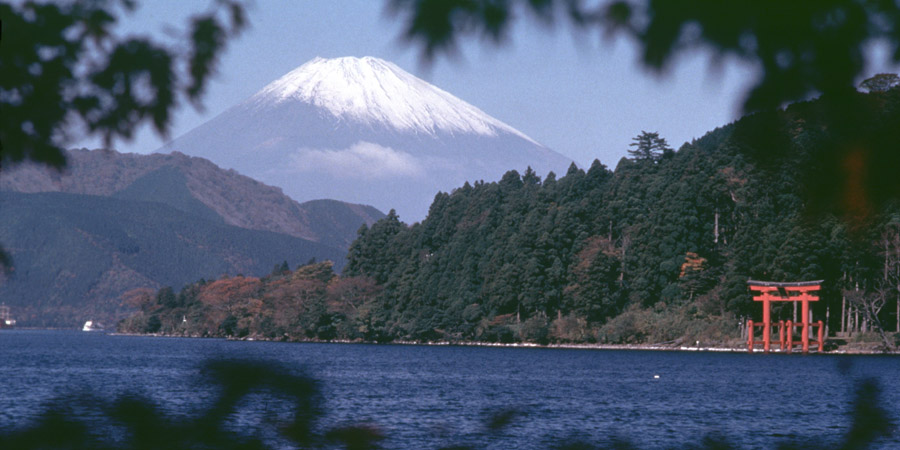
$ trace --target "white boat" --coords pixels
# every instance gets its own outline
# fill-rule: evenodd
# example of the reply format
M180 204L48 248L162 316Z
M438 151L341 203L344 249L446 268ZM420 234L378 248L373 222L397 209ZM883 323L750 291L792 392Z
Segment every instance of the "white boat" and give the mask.
M87 321L86 321L82 329L82 331L89 332L99 331L103 331L103 326L98 323L96 323L90 320L89 320Z
M11 318L10 313L10 308L4 304L0 304L0 328L11 328L15 327L16 323L15 319Z

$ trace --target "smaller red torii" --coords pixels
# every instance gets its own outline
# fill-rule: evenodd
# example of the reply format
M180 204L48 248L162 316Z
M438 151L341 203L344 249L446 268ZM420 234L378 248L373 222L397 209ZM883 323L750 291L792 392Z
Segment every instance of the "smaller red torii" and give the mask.
M793 282L776 282L748 280L749 288L757 294L752 300L763 302L763 323L755 325L752 320L748 321L748 351L752 352L755 344L763 344L765 353L770 351L772 325L771 320L771 301L783 301L802 302L802 320L801 324L795 324L790 321L779 321L779 338L781 350L791 352L793 348L793 333L794 327L802 327L801 337L803 353L808 353L810 344L809 335L809 326L818 327L817 340L812 342L819 352L823 351L824 345L824 325L821 320L813 324L809 323L809 301L818 301L819 297L811 293L821 289L821 284L824 280ZM763 327L763 341L754 341L754 327ZM785 330L787 335L785 340Z

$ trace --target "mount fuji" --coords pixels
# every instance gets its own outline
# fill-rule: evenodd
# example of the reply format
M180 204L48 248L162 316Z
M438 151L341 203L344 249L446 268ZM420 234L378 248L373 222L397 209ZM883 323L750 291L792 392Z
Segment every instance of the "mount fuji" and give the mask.
M395 209L406 222L424 219L435 193L455 189L467 181L496 181L511 168L523 172L529 166L542 176L552 171L563 174L572 161L540 144L519 131L446 92L406 72L392 63L372 57L314 58L266 86L248 99L165 145L161 151L177 151L206 158L225 168L230 168L268 184L278 186L296 200L327 198L372 205L382 210Z

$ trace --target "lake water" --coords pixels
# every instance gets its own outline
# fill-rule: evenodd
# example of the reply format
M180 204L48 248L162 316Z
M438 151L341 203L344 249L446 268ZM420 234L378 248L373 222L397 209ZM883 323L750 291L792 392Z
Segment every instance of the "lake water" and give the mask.
M774 448L781 443L838 442L848 429L855 382L867 376L877 379L882 389L881 401L897 424L900 401L900 358L875 356L781 355L433 346L311 344L117 336L70 331L2 330L0 338L0 431L27 425L50 400L84 391L108 400L127 393L139 393L152 399L172 418L191 414L214 397L210 387L197 382L202 362L211 359L251 358L276 361L290 368L303 369L320 382L326 412L319 424L324 427L361 423L375 424L386 436L384 448L433 449L451 445L473 445L479 448L551 448L571 438L602 445L623 437L641 449L681 448L700 444L705 435L722 436L739 448ZM492 432L485 425L492 413L516 411L508 427ZM272 406L261 401L247 403L247 417ZM897 431L877 448L900 449Z

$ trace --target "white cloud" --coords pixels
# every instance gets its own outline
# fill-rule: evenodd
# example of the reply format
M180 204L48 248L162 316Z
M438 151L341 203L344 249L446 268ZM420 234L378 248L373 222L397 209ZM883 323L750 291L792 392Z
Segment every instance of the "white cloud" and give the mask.
M293 167L305 172L326 172L333 176L351 179L381 179L399 177L419 177L424 176L425 170L415 157L407 153L373 143L361 141L348 148L339 150L301 148L291 156L291 163Z

